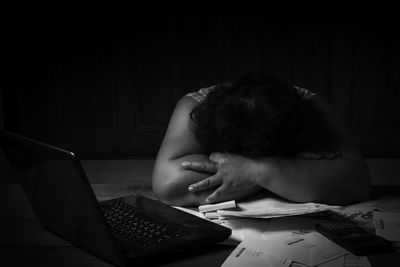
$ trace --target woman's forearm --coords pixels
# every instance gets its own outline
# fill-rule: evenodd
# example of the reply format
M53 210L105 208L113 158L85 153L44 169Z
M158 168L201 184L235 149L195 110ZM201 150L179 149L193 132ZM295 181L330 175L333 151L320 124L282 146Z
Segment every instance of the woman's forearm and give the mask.
M200 154L193 154L169 160L160 160L156 162L153 174L153 191L160 200L171 205L180 206L198 206L206 203L205 198L213 192L218 186L196 192L190 192L188 189L189 185L200 181L214 174L211 173L205 173L186 169L181 166L184 161L195 162L208 161L208 156ZM220 196L216 201L217 202L232 200L238 200L250 195L263 189L257 186L252 188L228 193Z
M342 205L363 200L368 196L370 188L370 179L369 172L364 160L360 158L339 157L333 160L315 160L296 158L271 158L267 159L262 163L264 175L260 175L257 181L259 185L289 200L299 202L316 202Z
M199 181L210 176L210 174L182 169L182 162L190 160L199 160L203 161L207 159L207 155L193 154L174 159L157 160L153 172L153 190L157 197L164 202L172 205L183 206L193 206L204 201L207 192L202 192L192 193L188 191L188 186L191 184Z

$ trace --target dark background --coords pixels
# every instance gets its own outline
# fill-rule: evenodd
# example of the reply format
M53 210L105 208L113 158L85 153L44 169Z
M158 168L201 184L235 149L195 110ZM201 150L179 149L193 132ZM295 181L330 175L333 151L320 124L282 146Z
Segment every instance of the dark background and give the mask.
M229 81L248 71L260 71L274 74L296 85L307 88L327 98L333 105L356 144L367 157L400 157L400 87L400 32L394 17L383 14L373 16L353 13L320 12L316 13L289 13L250 9L209 9L198 12L136 12L125 14L59 14L55 12L43 14L15 15L2 19L0 83L2 106L0 121L6 129L74 151L83 158L155 158L175 102L186 93L212 84Z

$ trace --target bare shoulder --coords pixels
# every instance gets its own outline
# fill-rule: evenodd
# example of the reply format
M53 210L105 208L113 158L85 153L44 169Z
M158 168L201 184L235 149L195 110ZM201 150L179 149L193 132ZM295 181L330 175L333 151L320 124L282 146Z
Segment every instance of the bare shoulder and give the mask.
M186 96L184 96L178 101L172 114L169 123L167 131L167 135L173 135L186 130L190 130L191 126L191 122L190 115L195 106L198 104L195 100L190 97Z
M183 156L189 154L198 153L202 153L203 151L194 134L191 127L193 127L190 115L192 110L198 103L190 97L184 96L178 101L172 114L169 122L168 127L161 146L159 152L158 156L169 160Z

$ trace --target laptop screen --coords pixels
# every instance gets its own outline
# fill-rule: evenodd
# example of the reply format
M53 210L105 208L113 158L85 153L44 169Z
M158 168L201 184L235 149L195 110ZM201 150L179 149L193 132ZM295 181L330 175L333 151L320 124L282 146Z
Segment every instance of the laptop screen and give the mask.
M73 153L23 137L0 131L0 140L3 151L12 169L16 175L39 221L46 227L63 238L77 245L118 264L121 262L121 257L116 247L110 231L105 222L98 203L82 168Z

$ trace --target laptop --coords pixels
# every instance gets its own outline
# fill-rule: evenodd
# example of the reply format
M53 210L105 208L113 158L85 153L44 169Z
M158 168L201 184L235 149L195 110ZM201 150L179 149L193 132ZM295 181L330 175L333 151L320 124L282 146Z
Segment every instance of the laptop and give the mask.
M138 195L134 195L98 202L77 157L71 152L12 133L0 130L0 143L4 153L17 177L25 194L39 221L48 229L64 239L114 264L121 266L145 262L160 255L170 254L197 247L214 244L223 241L231 235L230 229L174 208L159 201Z

